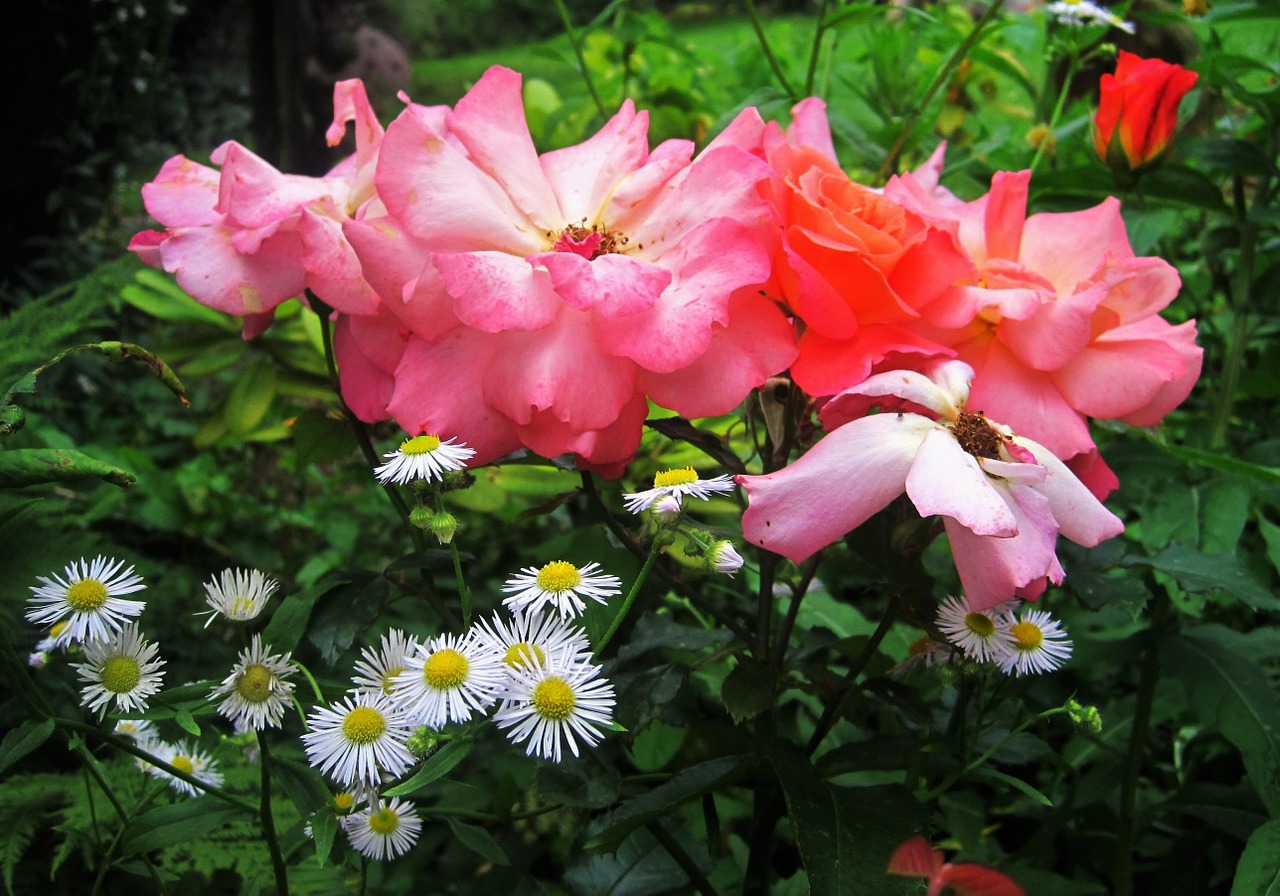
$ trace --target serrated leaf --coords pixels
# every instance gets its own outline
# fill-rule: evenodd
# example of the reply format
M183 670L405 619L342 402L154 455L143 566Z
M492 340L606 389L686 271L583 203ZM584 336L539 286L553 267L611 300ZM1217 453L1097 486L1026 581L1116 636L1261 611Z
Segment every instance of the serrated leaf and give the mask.
M0 773L10 766L42 745L49 737L55 729L55 723L51 718L39 722L29 720L8 732L0 743Z
M218 800L196 798L152 809L134 819L126 831L121 843L121 854L125 856L152 851L197 838L242 816L242 811L228 807Z
M1137 566L1148 566L1172 577L1187 591L1201 593L1222 589L1255 609L1280 610L1280 601L1260 578L1237 557L1226 555L1210 556L1185 545L1174 543L1153 558L1129 558L1124 565Z
M484 828L474 825L464 823L452 817L447 817L446 821L459 842L492 864L503 866L510 865L510 861L502 848L492 836Z
M413 795L427 786L445 775L455 767L468 755L472 748L472 741L454 741L447 743L429 757L419 770L408 780L385 791L386 795L392 797Z
M736 725L767 710L773 704L775 679L772 669L764 664L749 658L742 658L725 679L721 688L721 698Z
M1229 896L1280 896L1280 820L1272 820L1255 830L1249 838L1244 851L1237 865L1236 875Z
M573 896L655 896L661 894L689 892L687 875L650 833L640 829L622 842L613 854L602 854L580 851L564 875L564 883Z
M1227 650L1212 640L1191 634L1165 640L1163 647L1163 667L1181 680L1190 703L1202 722L1218 731L1239 750L1251 783L1273 817L1280 816L1280 700L1266 672L1256 664Z
M667 781L640 796L623 802L609 815L592 823L588 828L584 848L611 852L616 850L632 831L671 812L674 807L737 781L747 773L753 761L747 757L731 756L703 762L682 770Z

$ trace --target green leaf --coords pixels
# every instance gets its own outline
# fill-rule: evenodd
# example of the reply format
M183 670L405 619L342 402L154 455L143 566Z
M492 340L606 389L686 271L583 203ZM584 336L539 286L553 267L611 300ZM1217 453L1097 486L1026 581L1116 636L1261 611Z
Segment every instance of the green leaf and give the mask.
M749 658L742 658L725 679L721 688L721 697L735 724L739 724L767 710L773 704L775 680L772 670L764 664Z
M983 766L969 771L967 777L1003 783L1023 793L1042 805L1052 808L1053 804L1049 798L1037 789L1022 780L987 766Z
M385 579L373 572L361 570L336 573L325 580L337 582L328 587L315 603L307 633L308 640L317 648L328 662L332 663L360 637L378 617L389 588Z
M277 372L274 364L258 363L249 366L232 386L221 414L221 418L232 435L243 436L253 431L262 423L275 397Z
M444 776L462 761L472 749L472 742L456 740L447 743L429 757L419 770L408 780L385 791L385 795L392 797L413 795L431 783Z
M174 720L181 728L194 736L199 737L201 730L199 726L196 722L191 712L185 709L178 709L175 713Z
M1259 176L1272 176L1276 170L1274 164L1252 143L1239 139L1223 137L1191 139L1184 141L1184 148L1192 155L1205 164L1223 169L1233 174Z
M649 822L669 814L674 807L739 780L750 768L752 760L739 756L729 756L700 763L682 770L667 781L639 796L622 803L609 815L592 823L588 828L584 848L612 852L618 849L631 832Z
M178 322L207 324L229 332L238 332L241 328L240 322L232 316L202 305L183 291L169 276L149 268L145 268L135 272L136 283L125 285L119 291L121 296L126 302L158 319Z
M1273 817L1280 816L1280 700L1266 672L1256 664L1225 649L1213 640L1192 635L1167 639L1163 646L1163 667L1181 680L1190 704L1203 723L1219 732L1239 750L1251 783Z
M295 418L291 428L297 459L299 466L309 466L348 457L356 446L353 435L348 425L319 411L304 411Z
M646 728L635 735L629 753L634 765L642 772L656 772L666 767L678 754L689 733L688 726L674 726L655 719Z
M1255 609L1280 610L1280 601L1263 581L1237 557L1228 555L1210 556L1185 545L1174 543L1153 558L1131 557L1124 564L1131 566L1147 566L1171 576L1187 591L1201 593L1222 589Z
M808 759L794 746L777 740L769 749L770 760L781 784L801 856L808 876L811 896L904 896L917 892L918 882L885 873L894 848L922 830L920 806L904 787L893 785L849 788L834 786L822 780Z
M1238 864L1230 896L1280 896L1280 818L1269 822L1256 829L1250 837Z
M456 838L465 846L478 854L488 862L496 865L505 866L510 865L510 861L502 848L492 836L484 828L474 825L464 823L452 817L447 817L446 820Z
M243 816L243 812L217 800L195 798L155 808L134 819L128 828L121 843L121 854L125 856L152 851L195 839Z
M689 892L688 876L648 831L638 830L623 841L612 855L608 855L579 851L565 873L564 882L572 896L656 896L660 894Z
M71 480L89 477L102 479L117 486L126 487L136 483L136 477L124 470L102 462L73 449L13 449L0 452L0 488L19 488L30 485L50 482Z
M1192 464L1239 475L1267 485L1280 485L1280 469L1251 463L1234 457L1194 448L1169 444L1159 441L1152 437L1152 443L1167 454Z
M0 743L0 773L10 766L42 745L49 737L55 729L55 723L51 718L40 722L29 720L8 732Z
M327 863L330 856L338 825L337 819L331 807L326 806L313 813L310 817L310 821L318 864L322 867Z
M613 804L617 799L621 789L621 777L615 768L594 762L589 763L572 761L556 765L548 764L539 766L536 777L536 791L546 800L573 808L602 809Z

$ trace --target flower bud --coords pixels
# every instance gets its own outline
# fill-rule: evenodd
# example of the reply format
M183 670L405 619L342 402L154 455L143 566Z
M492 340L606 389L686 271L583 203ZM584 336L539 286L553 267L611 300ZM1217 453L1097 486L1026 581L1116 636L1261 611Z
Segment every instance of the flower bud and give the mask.
M1101 78L1099 104L1093 122L1094 145L1099 158L1111 168L1118 184L1131 185L1137 174L1158 164L1173 138L1177 125L1178 108L1183 96L1194 87L1198 78L1196 73L1159 59L1145 59L1121 50L1114 75L1105 73Z
M435 513L428 507L420 505L414 507L410 513L409 519L411 524L420 529L426 529L430 528Z
M445 511L441 511L432 516L429 527L441 545L450 544L458 528L458 521L453 515Z
M720 540L713 544L708 553L708 558L713 570L718 573L724 574L733 577L742 566L744 561L730 541L726 540Z
M406 739L406 747L415 758L420 761L431 755L437 748L439 741L437 733L425 725L421 725Z
M1095 706L1082 704L1073 698L1068 700L1065 706L1069 716L1074 724L1095 734L1101 733L1102 728L1101 714Z

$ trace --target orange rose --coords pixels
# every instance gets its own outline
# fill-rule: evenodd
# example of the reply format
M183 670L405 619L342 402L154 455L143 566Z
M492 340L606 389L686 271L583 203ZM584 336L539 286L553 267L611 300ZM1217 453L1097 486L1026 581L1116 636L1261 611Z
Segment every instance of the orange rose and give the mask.
M1184 95L1194 87L1199 75L1180 66L1157 59L1145 59L1121 50L1114 75L1103 75L1100 81L1100 100L1093 124L1094 145L1099 156L1122 181L1131 179L1131 175L1155 164L1168 147L1176 129L1178 107Z

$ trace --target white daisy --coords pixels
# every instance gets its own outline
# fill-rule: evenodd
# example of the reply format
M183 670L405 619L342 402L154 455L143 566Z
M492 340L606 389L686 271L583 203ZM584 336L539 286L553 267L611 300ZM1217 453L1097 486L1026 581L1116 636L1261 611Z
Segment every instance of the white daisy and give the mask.
M1116 15L1109 10L1089 0L1059 0L1048 4L1044 7L1046 12L1060 23L1072 27L1085 27L1091 25L1102 25L1114 27L1129 34L1135 34L1135 26Z
M888 670L888 675L896 679L901 678L915 669L939 666L950 662L955 653L954 649L948 644L936 640L926 634L909 645L907 658Z
M574 756L579 756L578 739L588 746L595 746L601 738L601 729L612 724L611 710L615 703L613 687L607 680L599 677L600 667L588 662L576 661L566 651L549 657L547 662L512 669L509 695L495 715L494 721L500 728L509 729L508 738L518 744L527 741L526 754L560 761L565 743Z
M1019 675L1047 672L1059 668L1072 652L1072 644L1064 628L1046 612L1037 610L1027 610L1015 621L1011 615L1001 628L1009 652L997 661L1001 670L1007 674Z
M250 646L240 652L237 662L226 679L212 690L210 697L224 697L217 710L233 723L237 731L253 730L260 731L269 726L279 728L285 711L295 687L286 677L297 672L297 667L290 662L291 654L287 652L281 656L272 655L270 646L261 644L260 635L254 633Z
M1001 628L1005 614L998 614L992 610L976 611L970 609L967 599L963 597L948 597L939 607L936 618L938 629L967 656L980 662L999 662L1008 655L1007 640Z
M139 746L146 749L148 745L157 743L159 740L154 723L145 719L119 719L116 724L113 733L122 736L131 738Z
M352 692L374 691L389 695L392 691L392 680L404 671L406 660L416 652L420 644L415 637L397 629L392 629L382 637L379 649L363 648L360 660L356 664Z
M26 619L37 624L66 624L55 633L50 631L54 646L65 647L69 644L104 639L121 630L126 619L139 616L146 604L142 601L121 599L121 595L137 592L146 588L132 567L122 570L124 562L99 555L91 563L82 558L64 569L65 579L54 572L51 577L37 576L40 586L33 586Z
M440 635L419 646L414 654L406 660L404 671L392 679L393 696L413 723L439 730L448 722L464 722L475 713L483 712L496 701L506 682L500 658L481 643L472 632L465 635Z
M383 802L378 809L367 808L341 818L340 822L353 848L368 858L384 861L400 857L415 844L423 823L413 810L411 804L396 798Z
M481 621L476 625L476 637L483 646L497 655L507 669L532 663L544 663L549 654L568 651L574 659L590 659L591 648L585 632L554 615L535 612L515 611L508 620L496 613L489 622Z
M205 628L220 614L232 622L244 622L256 618L263 610L268 600L278 588L278 583L258 570L245 570L228 568L204 585L206 593L206 602L210 608Z
M159 691L165 661L157 658L158 646L144 641L136 626L130 623L121 630L105 639L88 643L84 649L85 663L74 665L78 676L84 684L82 692L82 704L103 717L112 701L117 711L132 711L144 708L148 698Z
M397 450L383 455L387 462L375 468L374 473L378 480L384 484L392 482L403 485L416 480L441 480L446 472L464 469L476 452L452 438L443 442L438 435L421 435L404 440Z
M660 500L668 496L680 500L687 495L707 500L713 495L732 492L737 487L729 475L719 475L706 480L700 479L692 467L658 472L654 478L654 488L638 493L623 494L626 509L633 513L638 513L652 506Z
M345 698L329 707L317 707L308 718L308 732L302 736L309 763L345 787L361 784L376 787L381 783L382 773L397 778L413 764L413 758L404 744L413 729L386 694L366 692Z
M580 615L587 606L580 596L585 596L605 605L607 597L620 594L620 579L615 576L598 573L600 564L593 562L579 568L566 561L561 560L549 563L540 568L528 567L510 578L501 589L512 596L504 598L504 603L513 613L518 610L540 611L549 605L555 607L562 618Z
M153 743L150 750L156 757L199 781L214 787L221 787L223 783L223 775L217 770L215 761L195 744L187 743L174 744ZM197 796L204 792L200 788L181 778L176 777L166 769L156 765L148 765L146 771L153 776L167 780L170 787L177 792L191 796Z

